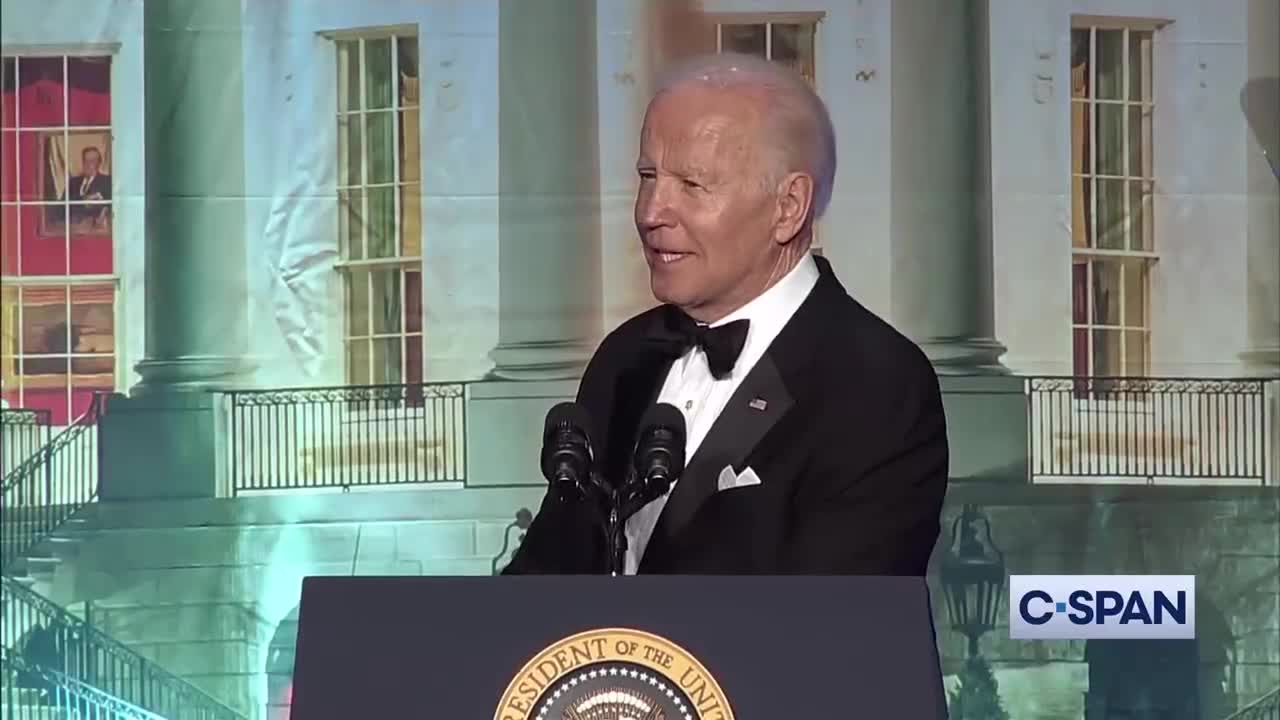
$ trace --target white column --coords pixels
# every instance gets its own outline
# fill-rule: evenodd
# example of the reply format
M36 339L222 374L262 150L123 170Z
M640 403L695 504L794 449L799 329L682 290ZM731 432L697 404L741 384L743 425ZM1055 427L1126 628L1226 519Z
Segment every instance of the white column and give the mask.
M987 1L983 0L896 0L892 3L891 64L891 134L892 320L929 355L939 373L961 375L1008 373L999 360L1006 348L994 337L989 119L989 57Z
M218 401L209 391L236 385L250 368L246 358L248 331L245 237L244 133L241 120L244 104L243 18L241 0L148 0L144 5L144 136L146 140L146 356L135 367L142 379L127 396L113 395L99 424L100 471L99 496L104 502L213 497L218 493Z
M939 374L947 419L951 480L977 480L1019 483L1026 481L1028 428L1023 382L999 362L1005 348L994 336L990 162L988 0L893 0L891 22L891 305L893 322L924 349Z
M579 377L599 334L600 276L599 168L597 132L596 37L595 0L539 0L535 2L501 2L499 6L499 345L490 353L496 364L494 378L514 380L547 380Z
M1248 0L1247 70L1248 79L1241 95L1241 103L1249 128L1247 166L1247 244L1248 250L1247 281L1248 347L1241 357L1250 371L1261 375L1280 376L1280 181L1273 168L1280 168L1280 63L1280 44L1275 29L1280 26L1280 3L1275 0Z
M244 101L242 12L239 0L148 0L144 9L146 180L146 279L145 358L135 366L142 381L131 390L135 396L164 390L198 390L236 385L247 371L248 325L245 238L244 132L239 113Z
M468 486L545 483L537 466L544 415L555 403L574 398L579 379L600 335L601 286L596 2L592 0L502 0L499 7L499 341L491 354L496 365L487 381L470 385L468 391L467 432Z
M603 330L607 332L656 303L650 289L649 274L633 219L634 206L638 184L635 166L643 117L651 91L657 37L652 28L653 3L649 0L624 0L600 5L600 64L597 81L600 91L599 141L601 168L600 178Z

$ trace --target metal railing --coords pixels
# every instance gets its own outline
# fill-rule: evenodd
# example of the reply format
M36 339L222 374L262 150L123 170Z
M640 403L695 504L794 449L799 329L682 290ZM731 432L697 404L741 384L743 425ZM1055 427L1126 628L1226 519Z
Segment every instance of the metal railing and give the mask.
M104 694L172 720L244 720L243 716L190 683L164 670L148 659L10 577L0 577L0 620L0 644L21 653L31 662L74 679L79 687L89 686Z
M53 437L51 441L25 460L4 478L0 491L0 564L6 566L26 553L76 513L96 499L98 490L98 420L105 405L106 393L95 395L88 410L72 424Z
M1267 413L1267 379L1192 379L1069 377L1036 377L1028 379L1029 423L1029 470L1032 481L1068 481L1213 482L1264 484L1267 479L1271 431Z
M228 472L232 494L255 491L376 486L415 483L458 482L466 480L466 400L464 383L450 383L229 391L225 394L228 405Z
M37 452L48 443L52 435L50 410L19 408L0 408L0 478L7 477L17 466Z
M4 667L3 677L0 681L0 703L3 707L3 720L47 720L51 715L58 717L83 718L87 720L167 720L161 716L136 706L60 672L29 661L20 654L0 648L0 662Z
M1280 720L1280 686L1228 716L1225 720Z

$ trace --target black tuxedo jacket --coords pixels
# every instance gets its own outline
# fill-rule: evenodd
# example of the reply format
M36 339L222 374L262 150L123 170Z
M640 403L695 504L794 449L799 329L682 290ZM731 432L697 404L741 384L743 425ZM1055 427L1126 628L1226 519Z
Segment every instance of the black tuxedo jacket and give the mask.
M639 573L718 574L813 574L924 575L938 533L948 467L946 429L938 381L929 361L914 344L849 296L824 258L816 258L821 274L816 286L736 391L693 456L671 494L641 560ZM646 329L661 319L657 307L626 322L604 339L583 375L577 399L596 423L595 453L606 465L606 477L621 477L630 459L642 413L656 400L672 360L645 348ZM563 504L548 493L505 574L607 573L607 552L596 514L584 504ZM762 483L717 492L718 475L727 464L738 473L751 466Z
M111 175L97 174L82 193L81 187L85 179L83 175L72 176L69 180L67 194L70 202L82 202L95 193L101 194L101 200L111 200Z

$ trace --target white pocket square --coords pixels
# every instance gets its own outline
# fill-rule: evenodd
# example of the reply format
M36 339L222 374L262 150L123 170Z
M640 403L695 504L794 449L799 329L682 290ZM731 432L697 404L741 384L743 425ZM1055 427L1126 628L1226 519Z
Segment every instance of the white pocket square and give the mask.
M723 491L736 488L747 487L761 484L761 480L752 468L748 467L741 473L736 473L731 466L726 466L721 472L718 479L718 490Z

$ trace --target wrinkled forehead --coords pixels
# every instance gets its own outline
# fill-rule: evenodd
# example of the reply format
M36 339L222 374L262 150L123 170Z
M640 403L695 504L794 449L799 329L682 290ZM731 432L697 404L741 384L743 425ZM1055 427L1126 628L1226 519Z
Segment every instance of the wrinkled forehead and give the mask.
M726 161L751 159L753 145L758 135L761 114L756 99L738 91L694 87L671 90L660 94L651 101L646 113L641 138L641 154L656 162L661 158L652 156L672 154L698 156L702 160L716 159Z

